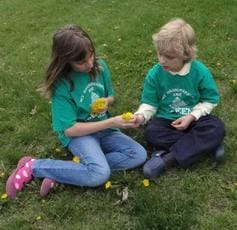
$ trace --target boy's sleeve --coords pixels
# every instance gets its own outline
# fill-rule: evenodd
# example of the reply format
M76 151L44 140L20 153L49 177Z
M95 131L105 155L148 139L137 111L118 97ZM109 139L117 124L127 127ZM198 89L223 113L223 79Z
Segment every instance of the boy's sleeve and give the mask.
M215 82L212 75L208 69L209 68L205 68L204 71L203 77L200 83L199 89L200 95L200 103L199 103L195 106L193 108L191 113L196 119L197 120L201 117L211 113L212 110L216 107L219 102L220 98L218 90Z
M56 89L51 99L51 103L52 121L53 129L56 131L63 131L68 128L69 128L74 125L77 121L77 111L76 106L70 96L69 90L67 89L66 85L61 84L59 88Z
M212 75L208 69L206 68L203 75L204 75L200 83L199 89L200 95L200 102L208 102L212 104L218 104L220 99L218 90L215 82Z
M193 108L191 113L196 119L197 121L200 117L210 114L213 109L217 106L217 104L213 104L208 102L201 102L203 103L199 103L195 106Z
M140 105L138 109L134 114L137 115L141 114L144 118L144 120L143 124L146 124L151 118L155 113L157 109L156 107L155 107L144 103Z
M144 103L152 106L158 108L159 104L157 92L157 86L153 76L148 74L145 79L143 90L141 101L141 103Z

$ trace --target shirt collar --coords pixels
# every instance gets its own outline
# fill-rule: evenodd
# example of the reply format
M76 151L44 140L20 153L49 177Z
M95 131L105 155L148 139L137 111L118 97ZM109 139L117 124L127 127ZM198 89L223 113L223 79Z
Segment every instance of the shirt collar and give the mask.
M168 71L170 72L168 73L171 73L173 75L178 75L183 76L187 75L190 71L191 66L191 62L187 62L189 63L185 63L181 70L177 72Z

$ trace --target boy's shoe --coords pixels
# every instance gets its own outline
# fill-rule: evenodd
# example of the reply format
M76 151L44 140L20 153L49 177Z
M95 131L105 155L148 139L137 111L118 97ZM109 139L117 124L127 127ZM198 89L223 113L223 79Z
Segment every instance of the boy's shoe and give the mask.
M53 189L55 187L56 183L54 180L48 178L44 178L44 179L41 185L40 192L41 197L43 197L47 196L51 189Z
M225 154L224 145L219 145L216 149L213 154L214 158L215 161L219 163L223 161L225 156L224 156Z
M168 152L165 150L157 150L155 151L151 154L151 158L157 156L162 156Z
M31 168L32 163L34 160L32 157L28 156L23 156L18 162L16 169L12 171L12 172L7 181L6 186L6 192L9 198L13 199L19 191L21 191L24 186L24 184L29 182L32 178L32 174L30 172L33 170L29 169L29 165ZM23 171L21 175L18 175L19 171L24 168L25 167L26 167L26 171Z
M143 169L144 176L150 179L154 179L158 177L162 174L165 169L165 163L163 159L161 157L157 152L154 152L152 155L151 159L150 159L144 164Z

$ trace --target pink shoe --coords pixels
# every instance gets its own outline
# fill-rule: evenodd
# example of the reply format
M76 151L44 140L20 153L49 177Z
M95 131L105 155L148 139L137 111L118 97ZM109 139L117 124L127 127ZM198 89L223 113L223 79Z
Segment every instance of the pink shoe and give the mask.
M47 196L51 189L53 189L55 187L56 183L54 180L47 178L45 178L42 183L41 186L40 191L40 195L43 197Z
M22 169L24 167L28 167L25 165L29 162L32 162L30 163L31 165L34 159L32 157L28 156L24 156L18 161L17 168L14 170L12 172L7 181L6 186L6 192L9 198L13 199L19 191L21 191L24 186L25 181L20 181L20 183L21 183L19 187L17 186L16 186L15 182L18 175L17 174L21 168ZM32 179L32 175L27 175L27 178L26 183L27 183Z

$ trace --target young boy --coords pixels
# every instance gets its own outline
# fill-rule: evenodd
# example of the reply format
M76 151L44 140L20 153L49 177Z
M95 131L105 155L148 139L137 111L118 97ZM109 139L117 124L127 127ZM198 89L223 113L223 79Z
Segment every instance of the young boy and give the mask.
M143 169L145 176L149 178L156 178L166 169L172 166L177 162L180 166L185 168L196 162L203 156L209 153L213 153L216 160L221 161L224 156L224 149L222 143L225 133L224 125L218 118L210 114L213 109L219 103L219 95L218 90L211 74L206 66L195 59L196 55L195 36L194 29L181 18L177 18L170 21L162 27L159 32L153 35L153 41L156 48L159 64L154 65L149 71L145 79L144 87L140 106L137 112L135 113L137 125L148 123L145 129L145 139L156 151L151 155L151 159L146 162Z

